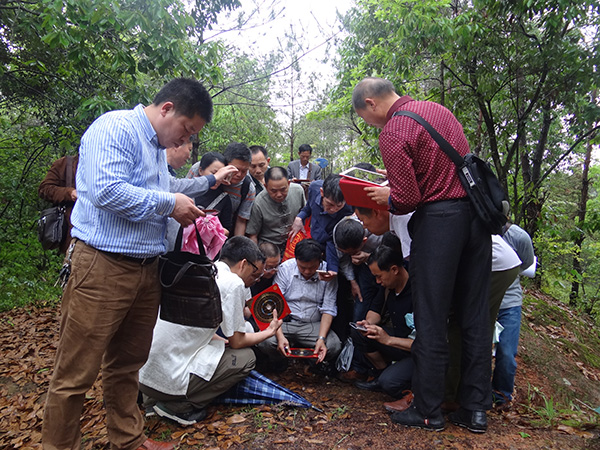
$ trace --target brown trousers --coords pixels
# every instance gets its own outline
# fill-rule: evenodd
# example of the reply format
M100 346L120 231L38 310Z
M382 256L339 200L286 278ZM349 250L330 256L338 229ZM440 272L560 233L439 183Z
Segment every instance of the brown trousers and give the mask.
M160 299L160 285L157 271L159 262L143 265L125 260L116 260L78 240L72 258L72 272L63 297L60 335L53 375L49 388L43 422L42 441L44 449L79 449L81 445L80 419L86 392L91 388L101 368L109 440L113 449L129 450L138 448L146 439L143 433L143 418L137 404L138 388L138 371L146 361L150 347Z

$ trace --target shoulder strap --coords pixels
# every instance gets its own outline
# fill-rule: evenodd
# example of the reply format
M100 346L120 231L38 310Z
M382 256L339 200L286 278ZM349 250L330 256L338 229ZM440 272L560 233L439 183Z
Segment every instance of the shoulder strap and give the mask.
M213 200L205 209L209 210L214 209L225 196L228 195L226 192L223 192Z
M71 188L69 187L73 187L72 179L73 177L73 156L66 156L66 187Z
M236 213L236 215L243 203L249 191L250 187L251 180L247 175L244 179L240 192L240 203L237 209Z
M439 134L432 125L419 115L410 111L396 111L392 117L397 116L407 116L413 119L423 126L426 130L436 142L442 151L453 161L456 166L460 167L464 165L464 159L444 137Z

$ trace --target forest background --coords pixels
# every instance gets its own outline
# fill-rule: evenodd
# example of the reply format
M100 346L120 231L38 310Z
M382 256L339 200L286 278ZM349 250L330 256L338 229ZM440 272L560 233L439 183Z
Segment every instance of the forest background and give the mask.
M511 219L529 232L534 241L539 266L534 285L600 322L600 222L598 149L600 124L598 55L600 7L594 0L519 0L508 2L485 0L356 0L327 27L313 11L315 22L321 24L316 34L301 27L288 27L275 38L260 36L243 42L245 30L272 26L286 11L285 1L278 0L199 0L1 0L0 5L0 310L31 304L55 304L61 296L55 283L62 258L54 252L43 251L36 237L36 220L46 204L38 198L37 188L54 159L77 152L80 137L93 120L103 112L150 103L155 92L169 79L180 76L196 77L208 87L215 103L215 118L196 139L191 164L207 151L222 151L230 141L266 145L274 165L287 165L301 143L312 144L315 155L330 161L325 171L336 173L362 160L382 167L377 140L378 130L366 126L351 109L351 88L365 76L375 75L391 79L399 93L444 104L461 120L473 152L492 163L512 204ZM335 75L331 84L307 59L318 46ZM274 49L261 55L251 50L266 43ZM244 44L234 44L223 36L236 33Z

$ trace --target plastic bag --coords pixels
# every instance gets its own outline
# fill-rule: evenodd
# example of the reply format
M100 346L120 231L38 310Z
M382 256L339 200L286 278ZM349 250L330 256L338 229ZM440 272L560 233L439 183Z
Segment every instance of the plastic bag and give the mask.
M348 337L345 342L343 347L336 361L336 369L340 372L348 372L350 369L353 357L354 351L354 347L352 339Z
M227 238L223 227L217 216L210 215L205 217L197 217L196 222L204 247L207 256L212 260L217 256ZM199 250L194 225L190 225L183 230L182 251L199 254Z

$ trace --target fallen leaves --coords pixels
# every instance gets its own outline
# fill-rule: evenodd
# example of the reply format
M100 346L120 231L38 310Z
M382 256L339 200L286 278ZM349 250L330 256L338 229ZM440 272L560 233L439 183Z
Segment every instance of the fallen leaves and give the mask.
M398 448L405 434L409 440L416 436L408 432L399 434L381 405L384 395L361 392L348 385L322 379L304 370L306 364L298 362L284 374L274 380L305 397L322 411L276 406L209 407L209 416L204 422L187 427L181 427L171 421L153 418L146 421L146 434L157 440L172 440L178 443L181 450L201 448L205 450L269 448L343 448L358 448L357 442L363 442L362 448L376 448L375 441L385 444L393 441L389 448ZM0 314L0 448L28 449L40 448L43 413L46 392L50 381L58 337L58 315L56 309L47 308L30 311L18 310ZM81 424L83 450L106 450L110 448L107 436L101 376L87 394ZM503 429L510 427L514 434L526 433L533 449L537 442L529 421L523 415L512 411L502 414ZM561 425L550 431L555 439L589 439L594 432L565 425ZM587 365L579 362L578 368L588 379L600 379L599 374ZM544 328L538 331L565 338L566 334L562 327ZM493 443L496 435L488 434ZM494 448L504 448L501 443Z

